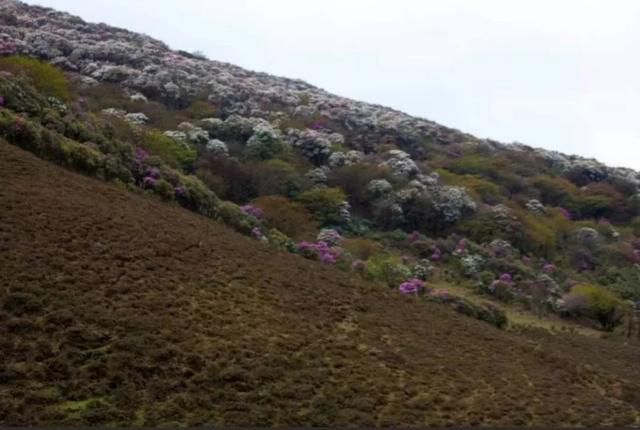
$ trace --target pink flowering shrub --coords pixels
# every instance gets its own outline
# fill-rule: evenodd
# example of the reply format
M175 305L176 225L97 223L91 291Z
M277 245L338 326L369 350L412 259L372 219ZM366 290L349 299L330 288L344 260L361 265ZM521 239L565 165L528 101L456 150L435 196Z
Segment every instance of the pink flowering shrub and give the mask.
M343 254L342 249L335 247L330 247L326 242L320 241L315 243L304 241L298 244L297 248L299 253L306 258L320 261L326 264L336 264Z
M262 209L256 206L249 204L248 204L241 207L242 212L243 212L248 215L255 217L256 219L260 219L262 218L264 214Z
M441 251L440 248L436 247L435 246L432 250L432 255L431 253L430 260L433 262L437 262L441 260L443 256Z
M415 278L404 282L399 286L399 290L401 294L410 295L417 295L422 292L423 292L425 285L424 281Z

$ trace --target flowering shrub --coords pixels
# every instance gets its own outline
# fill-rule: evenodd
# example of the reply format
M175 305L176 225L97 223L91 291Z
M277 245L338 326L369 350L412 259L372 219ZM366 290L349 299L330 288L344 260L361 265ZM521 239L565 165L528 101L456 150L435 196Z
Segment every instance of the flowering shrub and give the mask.
M263 217L263 213L262 209L256 206L249 204L245 205L240 208L245 214L252 216L257 219L261 219Z
M306 258L318 260L326 264L335 264L339 260L343 253L341 248L331 247L325 242L320 241L315 243L305 241L298 243L298 250L300 254Z
M145 177L144 177L142 182L143 188L147 188L154 189L157 182L157 179L151 176L147 176Z
M245 155L250 158L260 159L264 160L272 158L276 156L284 150L284 146L280 137L279 132L267 123L260 123L254 127L253 134L247 142L245 150Z
M542 271L547 274L549 274L554 273L557 269L557 268L554 264L550 263L545 263L542 268Z
M393 177L400 179L407 179L420 172L419 169L408 153L400 150L392 150L388 152L388 159L380 165L389 168Z
M485 263L484 259L482 256L475 254L469 254L463 256L460 260L464 274L468 277L473 278L477 278L482 271Z
M419 279L411 279L400 284L399 289L400 293L407 295L417 295L423 291L425 285L423 281Z
M175 196L179 198L184 198L188 196L188 192L186 188L182 186L178 186L174 188L174 190Z
M268 239L263 232L261 228L257 227L253 227L251 230L251 236L260 241L264 242L268 242Z
M206 150L210 153L214 155L221 156L227 156L229 152L226 144L222 141L218 139L213 139L208 141L206 145Z
M427 259L422 259L412 267L412 273L413 277L425 281L432 275L434 268Z
M340 244L343 240L343 238L337 230L333 229L322 229L317 236L317 241L326 243L330 246L336 246Z

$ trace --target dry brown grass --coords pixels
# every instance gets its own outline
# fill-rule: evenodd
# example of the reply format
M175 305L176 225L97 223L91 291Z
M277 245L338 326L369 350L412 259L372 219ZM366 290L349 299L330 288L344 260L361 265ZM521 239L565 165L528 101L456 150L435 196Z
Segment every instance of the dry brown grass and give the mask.
M433 304L398 296L296 256L277 253L214 222L58 168L4 143L0 147L0 425L300 425L556 425L637 424L640 405L640 348L588 337L556 335L533 331L520 334L501 331Z

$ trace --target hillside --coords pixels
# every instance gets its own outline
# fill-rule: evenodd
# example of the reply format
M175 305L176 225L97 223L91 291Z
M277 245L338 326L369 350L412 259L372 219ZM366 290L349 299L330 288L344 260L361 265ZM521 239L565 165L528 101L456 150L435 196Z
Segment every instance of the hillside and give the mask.
M518 334L506 332L432 304L372 286L333 269L269 248L207 219L56 167L6 143L0 143L0 340L3 350L0 372L0 424L5 425L157 425L161 424L290 425L366 425L525 424L552 425L636 424L640 423L639 347L596 339L530 332Z
M484 139L388 108L339 97L301 81L258 73L182 51L147 36L13 0L0 0L0 352L0 425L314 425L640 425L640 173L576 156Z

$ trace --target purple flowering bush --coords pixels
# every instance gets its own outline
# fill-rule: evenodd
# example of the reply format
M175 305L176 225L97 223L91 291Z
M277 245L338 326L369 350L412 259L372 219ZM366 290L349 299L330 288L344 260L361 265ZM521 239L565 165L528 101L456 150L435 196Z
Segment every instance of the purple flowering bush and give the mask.
M400 284L399 289L400 293L406 295L417 295L423 292L425 285L424 281L415 278L406 281Z
M336 247L332 247L325 242L321 241L313 243L314 242L301 241L297 247L298 251L302 256L306 258L320 261L326 264L336 264L343 255L343 251L342 248Z
M262 219L264 214L262 209L256 206L251 204L248 204L241 207L241 211L250 216L252 216L257 219Z

